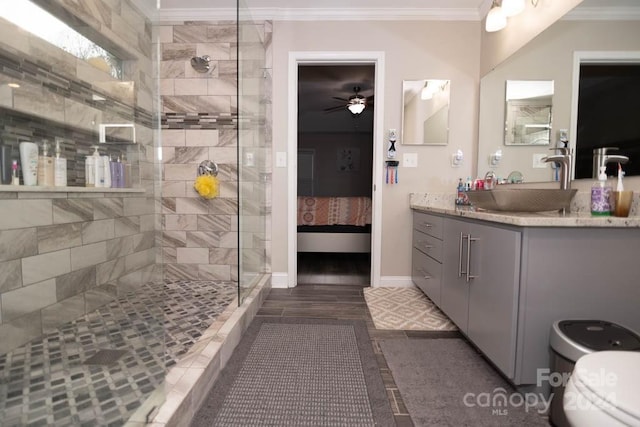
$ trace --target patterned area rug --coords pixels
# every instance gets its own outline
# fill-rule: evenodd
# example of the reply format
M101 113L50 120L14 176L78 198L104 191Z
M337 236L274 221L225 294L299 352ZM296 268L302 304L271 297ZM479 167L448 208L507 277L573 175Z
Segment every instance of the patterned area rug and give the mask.
M399 287L382 287L372 288L364 288L364 296L375 325L377 329L400 330L445 331L454 331L458 329L446 315L439 310L436 305L417 288Z
M395 425L380 373L364 321L341 321L325 319L257 318L252 322L219 378L192 421L191 427L210 426L260 427L265 426L388 426Z

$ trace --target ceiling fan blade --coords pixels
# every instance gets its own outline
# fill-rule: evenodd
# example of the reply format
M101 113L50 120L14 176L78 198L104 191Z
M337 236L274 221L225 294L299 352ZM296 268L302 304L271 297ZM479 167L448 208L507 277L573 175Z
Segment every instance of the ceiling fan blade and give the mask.
M327 108L326 108L322 111L327 112L333 112L343 110L344 110L347 108L343 105L339 106L338 106Z
M334 96L334 97L331 98L333 99L345 102L349 102L349 99L347 99L339 97Z

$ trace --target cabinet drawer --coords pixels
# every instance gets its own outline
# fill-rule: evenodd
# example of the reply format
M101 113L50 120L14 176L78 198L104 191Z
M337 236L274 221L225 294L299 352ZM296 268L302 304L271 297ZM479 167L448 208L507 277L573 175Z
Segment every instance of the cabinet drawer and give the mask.
M422 232L438 238L442 239L443 234L444 222L444 218L442 217L415 211L414 210L413 217L413 228Z
M414 248L412 251L412 279L415 285L423 291L436 305L440 305L440 291L442 272L442 265L437 261Z
M432 236L416 230L414 230L413 235L413 247L430 256L436 260L442 263L442 255L443 247L442 240L436 238Z

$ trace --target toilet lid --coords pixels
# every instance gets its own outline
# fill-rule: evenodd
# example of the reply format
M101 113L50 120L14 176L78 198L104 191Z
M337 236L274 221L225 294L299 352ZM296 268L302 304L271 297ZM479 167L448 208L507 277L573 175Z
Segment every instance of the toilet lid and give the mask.
M603 410L615 417L629 420L640 421L640 352L616 351L602 351L589 354L578 359L572 374L577 387L583 390L583 395L591 400L602 399L612 404Z

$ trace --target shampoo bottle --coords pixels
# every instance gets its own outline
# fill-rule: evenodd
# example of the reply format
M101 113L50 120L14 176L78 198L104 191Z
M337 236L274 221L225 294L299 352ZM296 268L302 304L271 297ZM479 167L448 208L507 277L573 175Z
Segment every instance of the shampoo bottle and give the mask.
M38 166L38 145L29 141L21 141L19 145L20 160L24 184L27 186L37 186Z
M85 187L96 187L96 178L98 165L100 158L100 156L97 150L97 147L91 147L95 150L93 154L86 156L85 161Z
M611 187L607 184L606 167L600 167L600 172L597 180L593 185L591 189L591 213L595 216L610 216L611 207L610 202L611 191L612 191Z
M42 147L42 153L38 157L37 180L39 186L54 186L54 165L53 158L49 150L50 149L48 140L44 140Z
M63 186L67 186L67 161L62 154L61 144L63 139L59 138L56 138L55 152L54 165L54 186L58 187Z
M103 185L102 186L106 188L111 188L112 186L112 181L110 165L110 157L107 155L103 156L101 156L102 164L102 169L103 173L102 180Z

